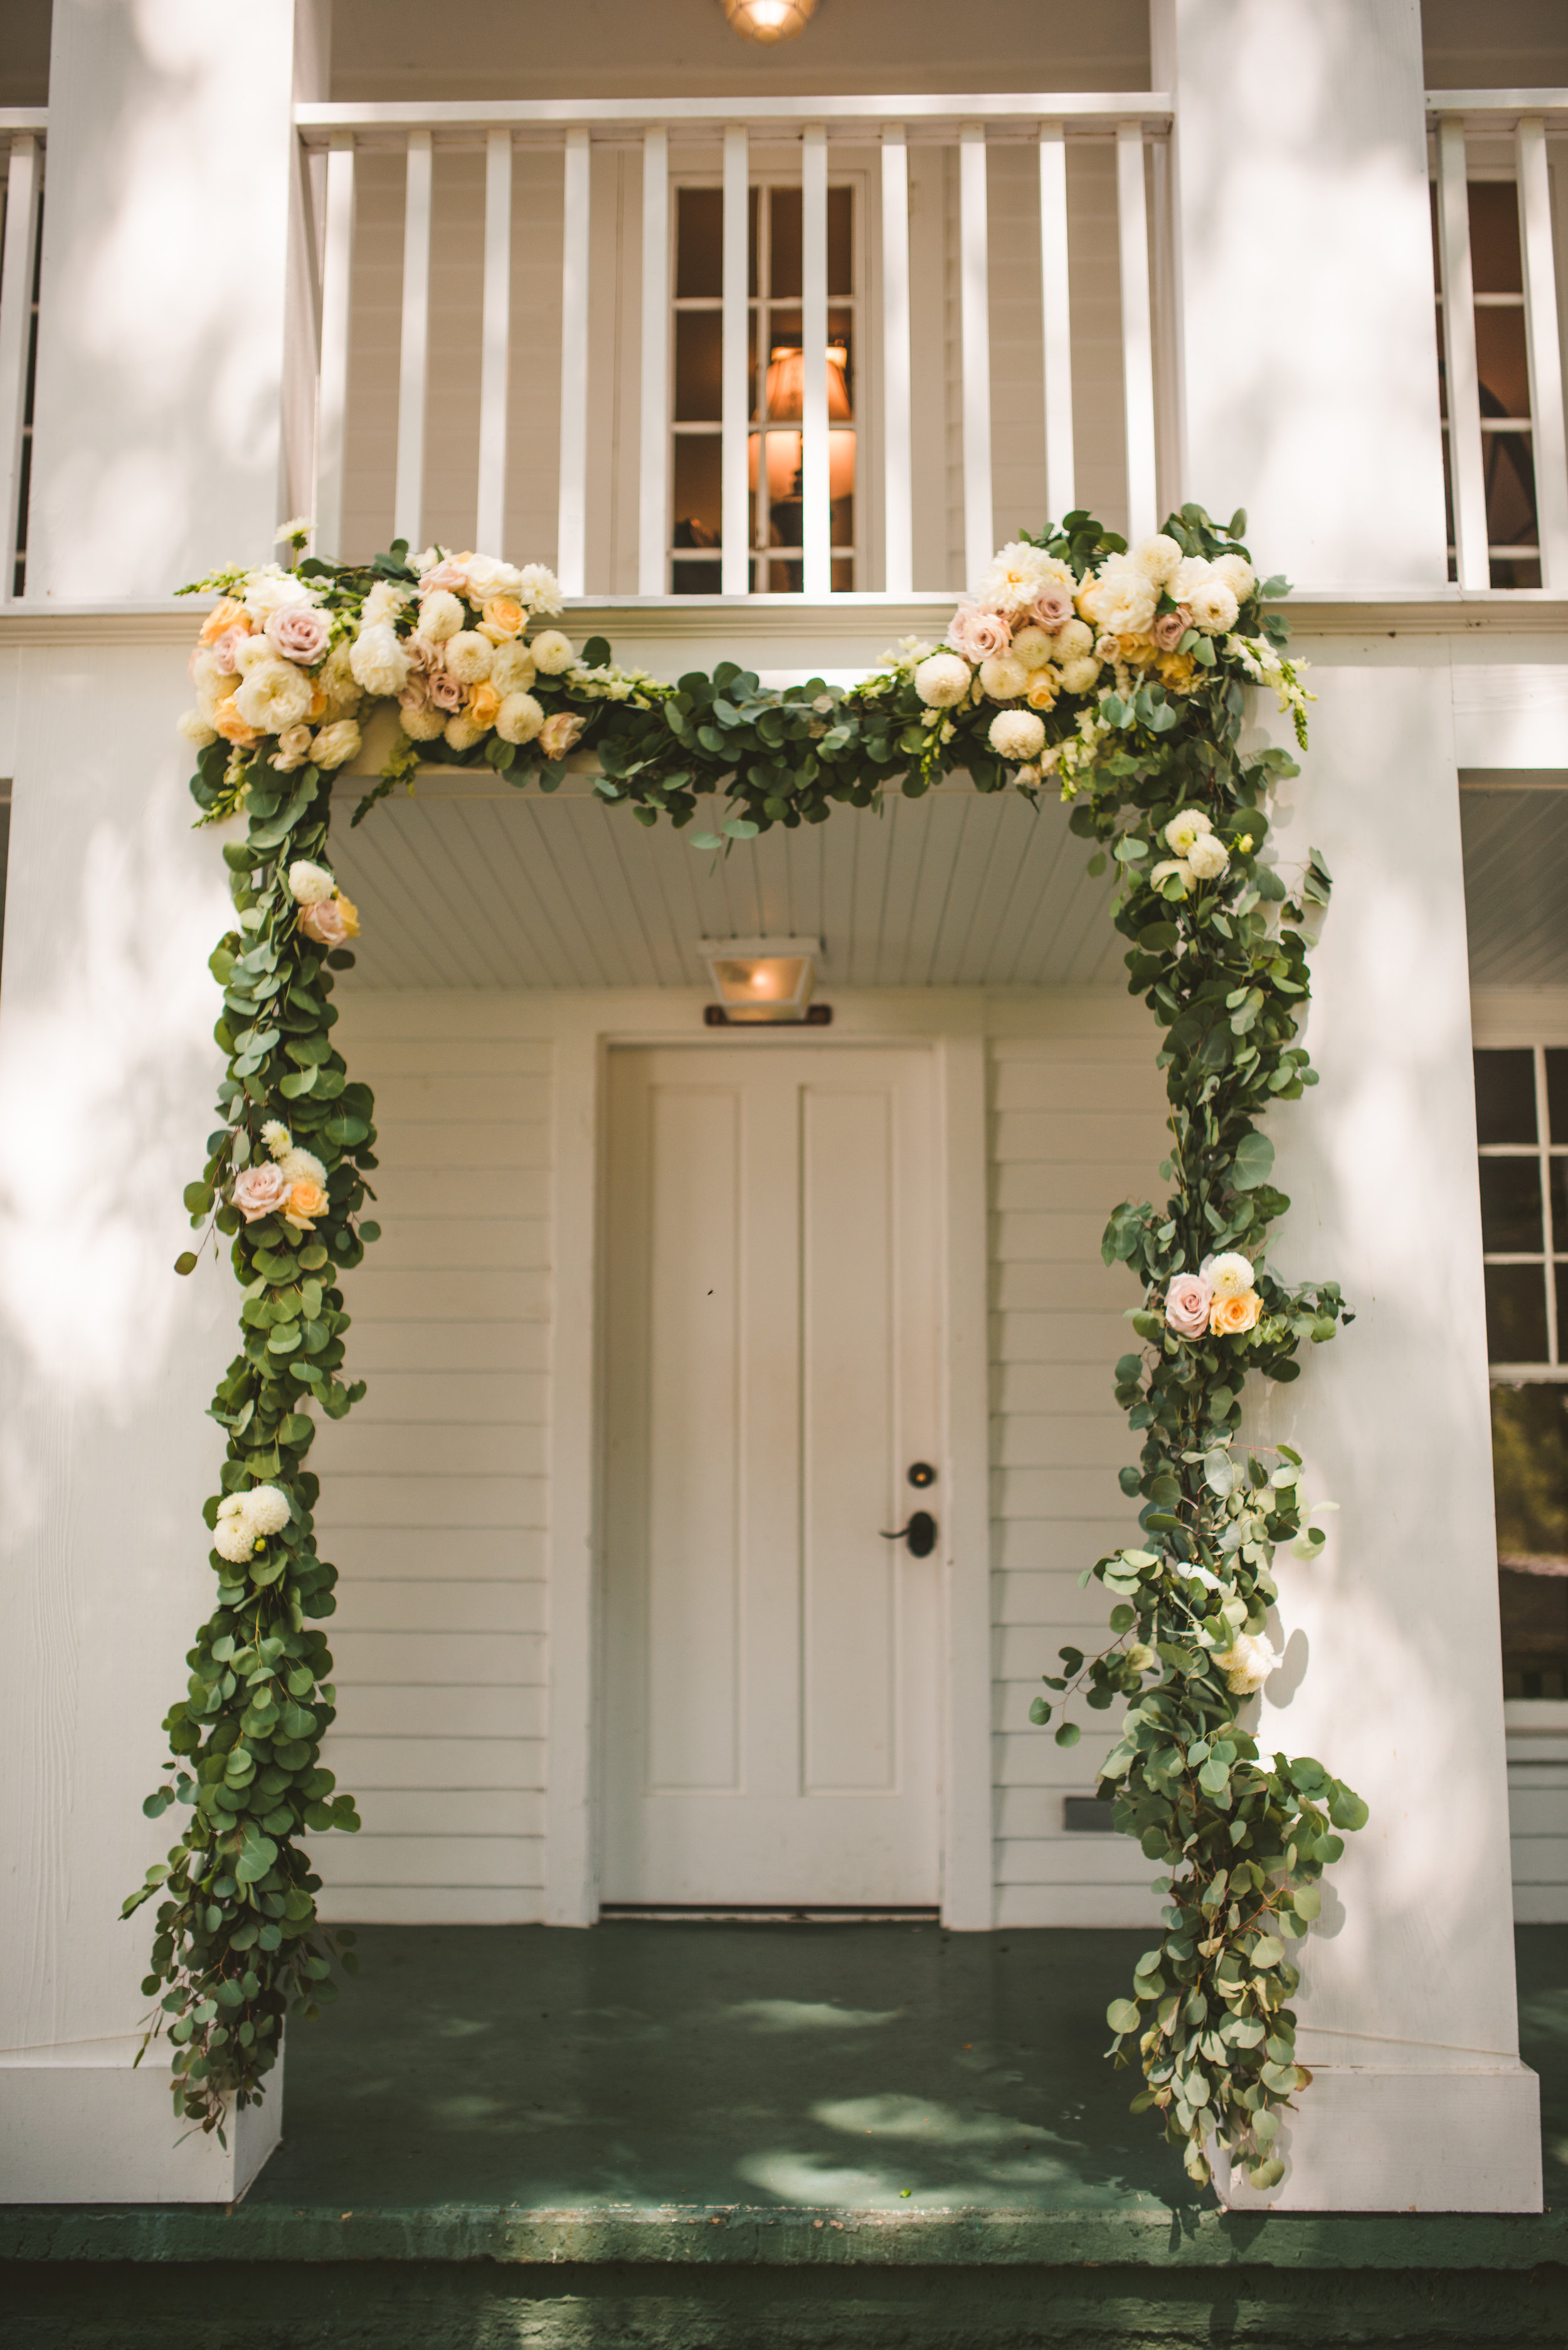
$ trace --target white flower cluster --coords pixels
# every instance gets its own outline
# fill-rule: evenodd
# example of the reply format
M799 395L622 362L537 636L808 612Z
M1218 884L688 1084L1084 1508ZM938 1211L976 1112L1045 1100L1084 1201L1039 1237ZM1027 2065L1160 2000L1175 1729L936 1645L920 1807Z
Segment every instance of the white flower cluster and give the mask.
M1186 897L1195 883L1220 879L1230 866L1230 851L1214 832L1210 818L1201 809L1182 810L1165 826L1163 838L1174 853L1172 858L1157 863L1148 874L1149 882L1166 896ZM1173 881L1179 885L1173 891L1168 885Z
M234 1564L247 1564L267 1538L281 1532L289 1522L292 1513L287 1496L279 1487L265 1484L226 1495L219 1503L213 1544L223 1559Z
M325 1189L327 1180L326 1169L318 1158L307 1150L294 1145L288 1128L278 1120L270 1120L263 1125L262 1139L271 1157L289 1182L310 1180Z

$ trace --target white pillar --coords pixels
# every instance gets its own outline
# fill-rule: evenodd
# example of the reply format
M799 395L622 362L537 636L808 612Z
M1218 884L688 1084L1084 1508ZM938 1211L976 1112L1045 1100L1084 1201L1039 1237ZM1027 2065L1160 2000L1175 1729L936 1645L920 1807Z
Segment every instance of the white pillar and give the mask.
M1268 2200L1276 2209L1539 2210L1542 2193L1536 2079L1518 2063L1482 1282L1459 806L1446 644L1386 637L1314 646L1313 746L1276 839L1285 867L1319 847L1336 884L1318 949L1307 1037L1322 1084L1270 1120L1290 1210L1275 1252L1284 1275L1340 1279L1358 1318L1262 1407L1259 1431L1305 1454L1311 1494L1338 1503L1321 1563L1281 1562L1280 1628L1290 1645L1261 1707L1262 1747L1315 1755L1367 1799L1372 1818L1327 1881L1323 1918L1305 1941L1298 2052L1316 2075L1282 2136L1287 2176ZM1221 518L1244 504L1259 560L1306 588L1440 589L1446 570L1430 237L1417 1L1155 0L1155 78L1178 102L1177 218L1187 434L1185 488ZM1262 2199L1221 2177L1238 2207Z
M213 1599L200 1504L215 1485L222 1438L204 1408L234 1345L235 1285L225 1263L178 1280L172 1260L192 1240L180 1194L202 1165L221 1059L210 1032L221 1002L204 961L232 917L213 841L191 831L190 752L172 735L195 619L117 619L117 602L156 598L223 557L267 558L277 518L289 273L293 80L320 57L319 24L286 0L255 0L241 19L195 0L56 0L36 461L25 615L8 620L0 738L15 745L0 1064L0 2201L229 2200L277 2139L283 2085L229 2128L227 2150L174 2118L164 2042L135 2070L153 1909L120 1923L119 1903L175 1840L183 1814L142 1817L166 1750L160 1721L183 1690L184 1654ZM67 600L109 608L78 619L57 613Z

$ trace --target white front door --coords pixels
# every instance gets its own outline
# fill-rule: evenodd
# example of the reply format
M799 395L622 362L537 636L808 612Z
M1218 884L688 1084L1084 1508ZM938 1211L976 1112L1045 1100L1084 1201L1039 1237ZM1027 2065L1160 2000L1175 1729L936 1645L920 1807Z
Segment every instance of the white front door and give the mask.
M937 1629L940 1548L923 1560L882 1535L924 1507L941 1521L942 1487L911 1488L910 1465L939 1460L934 1098L930 1055L923 1049L795 1045L758 1037L740 1045L615 1050L610 1068L607 1333L605 1817L602 1889L607 1901L925 1905L939 1900Z

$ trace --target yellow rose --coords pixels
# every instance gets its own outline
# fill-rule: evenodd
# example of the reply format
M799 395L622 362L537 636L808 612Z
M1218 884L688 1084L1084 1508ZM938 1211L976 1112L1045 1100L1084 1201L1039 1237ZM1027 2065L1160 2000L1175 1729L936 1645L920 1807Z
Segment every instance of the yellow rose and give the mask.
M525 624L526 615L523 605L511 596L500 595L487 599L482 607L481 625L483 632L497 642L513 639L520 635Z
M286 1220L302 1230L314 1230L314 1219L325 1212L328 1203L327 1192L314 1179L304 1178L292 1184L283 1211Z
M1211 1333L1216 1336L1241 1335L1251 1329L1257 1323L1262 1308L1262 1300L1255 1291L1250 1290L1241 1295L1217 1297L1210 1309L1210 1325Z
M212 713L210 723L220 736L237 746L247 747L260 741L262 735L248 724L239 712L234 695L231 693L217 704Z
M471 689L466 704L466 713L473 723L484 729L493 728L500 712L502 697L487 679Z
M1057 699L1060 690L1060 678L1050 670L1043 669L1032 673L1024 698L1029 707L1037 712L1051 710Z
M1144 634L1119 634L1116 639L1118 659L1129 665L1148 666L1158 660L1158 648L1152 638Z
M1184 690L1190 686L1196 671L1196 663L1190 654L1166 653L1160 655L1155 665L1159 678L1168 687Z

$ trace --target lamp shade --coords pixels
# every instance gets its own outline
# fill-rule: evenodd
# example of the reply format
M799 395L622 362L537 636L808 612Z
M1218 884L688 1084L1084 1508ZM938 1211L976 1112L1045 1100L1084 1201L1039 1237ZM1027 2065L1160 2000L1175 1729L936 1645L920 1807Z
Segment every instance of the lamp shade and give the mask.
M814 12L817 0L722 0L731 27L747 37L764 43L774 43L798 36Z
M805 1021L809 1005L821 944L817 938L701 940L698 951L706 963L714 993L730 1024L758 1024Z

